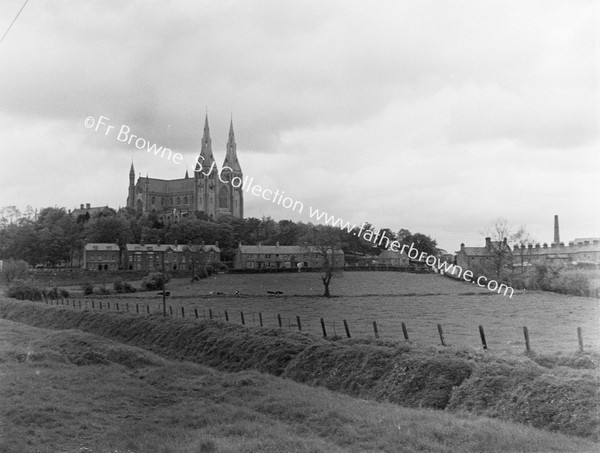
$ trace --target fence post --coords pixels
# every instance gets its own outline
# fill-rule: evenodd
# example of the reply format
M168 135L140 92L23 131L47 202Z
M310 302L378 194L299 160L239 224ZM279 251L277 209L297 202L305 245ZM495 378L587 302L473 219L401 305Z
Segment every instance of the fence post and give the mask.
M352 338L351 337L347 321L344 318L343 323L345 328L346 334L348 338Z
M226 309L224 312L226 321L229 321L228 313Z
M277 316L278 320L279 328L282 328L282 323L281 316L279 313Z
M198 313L197 308L194 308L195 316L196 319L198 319Z
M120 304L116 303L116 310L119 311L119 305Z
M99 304L99 310L102 310L102 302L100 299Z
M526 351L529 352L531 351L530 345L530 341L528 329L525 325L523 328L526 346Z
M401 326L403 333L404 339L408 341L409 341L409 338L406 326L404 322L401 322Z
M181 308L182 318L185 318L185 313L183 305Z
M300 331L302 331L302 327L300 317L298 316L296 316L297 324L299 332Z
M374 333L376 339L379 339L379 335L378 328L376 321L373 321L373 325Z
M107 302L107 309L110 310L110 302Z
M149 305L146 305L147 310L147 314L151 314L150 313Z
M211 319L213 319L212 310L213 309L209 309L209 319L213 320Z
M441 341L442 346L446 346L446 345L445 341L441 324L437 324L437 326L439 334Z
M584 351L584 346L583 342L582 331L581 327L578 327L577 330L579 347L579 351L582 352Z
M92 310L96 309L95 308L95 303L93 299L91 302L92 306Z
M129 304L127 301L126 306L126 311L129 312Z
M136 313L140 314L139 313L139 306L137 302L136 304Z
M79 308L81 308L82 304L80 299L79 302Z
M169 310L171 318L173 315L172 306L169 306Z
M326 338L327 336L327 334L324 319L322 318L320 318L321 328L322 326L323 337Z
M241 316L241 321L244 326L245 324L244 314L243 311L240 312Z
M263 313L259 312L259 319L260 327L263 327L263 321L262 314Z
M486 350L488 349L485 334L484 329L482 325L479 325L479 331L481 339L483 345L483 349Z

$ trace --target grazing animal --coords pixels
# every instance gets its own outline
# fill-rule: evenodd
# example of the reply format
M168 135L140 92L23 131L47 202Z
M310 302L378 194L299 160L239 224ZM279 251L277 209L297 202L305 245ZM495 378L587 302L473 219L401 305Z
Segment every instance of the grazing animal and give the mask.
M268 294L283 294L283 292L281 291L267 291Z

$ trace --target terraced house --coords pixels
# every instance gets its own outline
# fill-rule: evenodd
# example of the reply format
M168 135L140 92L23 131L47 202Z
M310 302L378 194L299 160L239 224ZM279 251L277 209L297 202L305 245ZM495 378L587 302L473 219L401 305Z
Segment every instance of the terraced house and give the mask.
M234 269L268 269L297 268L298 266L308 268L317 268L322 266L323 262L323 258L316 247L288 246L282 246L278 243L275 245L243 245L239 244L234 260ZM344 252L340 249L334 252L333 254L329 253L332 257L335 268L344 268Z
M89 243L84 246L83 263L82 268L89 270L118 270L120 266L120 260L121 254L119 246L115 243Z
M221 251L217 243L213 245L199 244L194 245L190 244L185 245L171 244L126 244L122 251L116 243L89 243L84 246L83 268L89 270L116 270L120 269L129 270L157 271L162 269L164 259L165 270L193 270L196 265L201 265L211 262L217 262L221 260Z

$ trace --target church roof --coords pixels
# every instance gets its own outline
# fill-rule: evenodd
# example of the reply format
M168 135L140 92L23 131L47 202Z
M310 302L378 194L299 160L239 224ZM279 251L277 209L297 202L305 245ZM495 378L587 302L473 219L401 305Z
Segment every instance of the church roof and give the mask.
M155 192L163 194L174 194L184 192L190 192L194 191L194 179L187 178L171 180L167 180L155 178L142 177L140 179L142 184L148 183L148 192Z

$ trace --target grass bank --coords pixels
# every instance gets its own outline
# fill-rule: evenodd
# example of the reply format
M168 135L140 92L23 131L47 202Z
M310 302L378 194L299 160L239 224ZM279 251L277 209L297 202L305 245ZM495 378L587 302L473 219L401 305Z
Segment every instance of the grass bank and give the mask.
M221 372L198 364L171 361L145 350L77 330L58 331L33 327L0 319L0 392L3 403L0 407L0 451L7 453L125 453L152 452L156 453L267 452L331 453L352 452L411 452L456 453L477 451L482 453L527 452L591 452L596 447L591 441L482 417L454 415L448 412L405 408L391 404L358 399L250 370L233 373Z
M327 341L301 333L289 333L276 329L247 328L215 321L198 321L117 313L78 311L28 302L4 300L0 300L0 317L37 326L58 329L79 329L150 350L168 358L193 361L226 371L256 370L360 397L392 402L409 407L422 407L474 413L527 424L534 427L598 440L600 421L598 409L597 357L589 355L575 355L557 358L540 356L516 357L474 351L434 348L425 349L398 343L366 340Z

